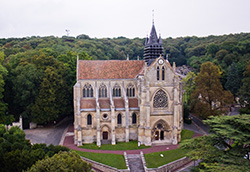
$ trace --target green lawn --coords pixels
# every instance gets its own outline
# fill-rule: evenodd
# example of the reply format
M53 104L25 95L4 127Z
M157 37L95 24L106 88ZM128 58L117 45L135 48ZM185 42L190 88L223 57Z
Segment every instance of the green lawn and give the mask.
M111 154L98 153L84 152L73 150L71 151L74 151L81 156L101 163L104 164L114 167L118 169L127 169L125 162L124 156L123 155Z
M150 146L140 145L142 146L138 147L138 142L136 141L131 141L129 142L117 142L116 145L106 144L101 145L100 149L96 144L85 144L81 146L78 147L82 148L87 149L91 149L108 150L131 150L142 149L152 147Z
M194 134L194 132L189 130L183 129L181 133L181 139L182 141L187 139L191 139Z
M174 149L176 150L171 150L167 151L144 154L146 162L148 168L156 168L163 165L181 158L185 156L188 151L186 150L178 149ZM160 156L162 153L163 157Z

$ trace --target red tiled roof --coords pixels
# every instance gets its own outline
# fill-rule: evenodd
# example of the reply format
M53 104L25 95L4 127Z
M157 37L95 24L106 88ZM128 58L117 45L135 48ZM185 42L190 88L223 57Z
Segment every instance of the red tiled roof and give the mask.
M96 100L94 99L82 99L81 102L81 109L95 109L96 107Z
M129 107L132 108L138 107L138 99L136 98L130 98L128 99L129 105Z
M110 107L110 100L108 99L101 99L97 100L99 101L100 108L105 109L111 108Z
M118 99L114 99L114 104L115 108L125 108L125 103L124 99L120 98Z
M145 62L142 60L79 60L78 74L78 78L81 79L123 79L134 78L143 70Z

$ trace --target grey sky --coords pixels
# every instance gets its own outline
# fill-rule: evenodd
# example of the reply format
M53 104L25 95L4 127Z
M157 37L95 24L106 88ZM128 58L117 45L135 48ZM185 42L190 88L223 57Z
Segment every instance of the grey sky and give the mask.
M15 37L38 36L48 36L52 35L60 37L67 34L65 29L70 29L70 36L76 36L81 34L85 34L90 36L99 38L124 36L130 38L138 37L142 38L149 34L152 23L152 10L154 10L154 19L156 28L158 34L160 32L163 38L169 37L192 36L222 35L231 33L250 32L250 0L0 0L0 38Z

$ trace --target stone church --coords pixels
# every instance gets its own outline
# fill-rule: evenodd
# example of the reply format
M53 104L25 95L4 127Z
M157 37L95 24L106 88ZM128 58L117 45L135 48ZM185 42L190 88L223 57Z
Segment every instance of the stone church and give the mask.
M99 146L102 144L110 143L114 145L118 142L128 142L131 140L136 140L141 143L148 146L154 144L177 144L181 137L180 133L183 127L183 117L182 91L180 79L175 71L175 62L172 67L166 58L163 57L163 43L161 37L158 38L155 27L153 22L150 36L146 39L144 51L144 60L77 60L77 81L74 87L74 143L79 146L86 143L95 143Z

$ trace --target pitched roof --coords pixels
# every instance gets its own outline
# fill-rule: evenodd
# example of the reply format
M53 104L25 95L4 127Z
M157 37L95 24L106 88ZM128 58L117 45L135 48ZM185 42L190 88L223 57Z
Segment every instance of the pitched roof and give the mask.
M143 70L145 62L142 60L79 60L78 74L78 78L81 79L125 79L134 78Z

